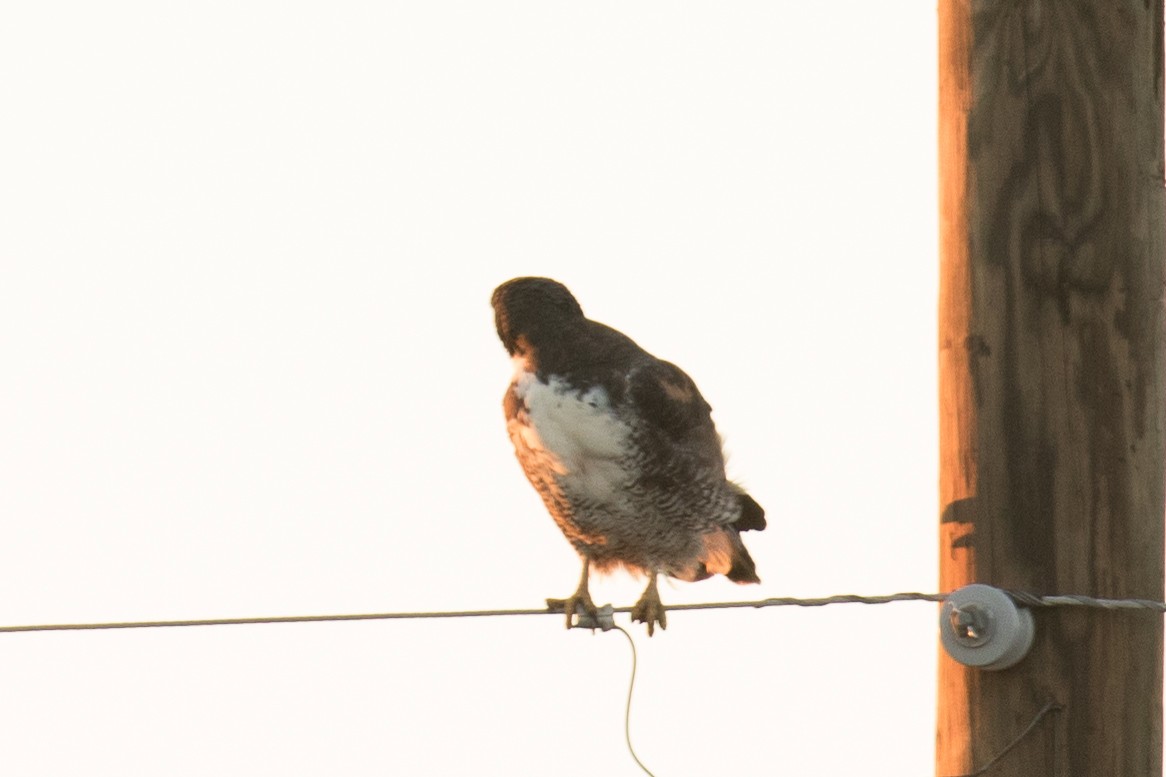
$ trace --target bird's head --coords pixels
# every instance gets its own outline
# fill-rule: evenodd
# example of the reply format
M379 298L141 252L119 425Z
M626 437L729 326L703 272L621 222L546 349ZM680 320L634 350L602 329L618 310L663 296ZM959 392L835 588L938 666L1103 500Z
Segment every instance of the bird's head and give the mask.
M493 292L491 303L494 309L497 332L508 353L513 356L525 347L534 346L547 339L556 337L585 320L581 307L569 290L562 284L551 279L536 277L518 277L503 283Z

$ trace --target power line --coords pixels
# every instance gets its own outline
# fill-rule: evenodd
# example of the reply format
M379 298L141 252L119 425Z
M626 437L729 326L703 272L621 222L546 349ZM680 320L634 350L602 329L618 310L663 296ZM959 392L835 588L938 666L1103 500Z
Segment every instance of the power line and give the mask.
M1111 610L1116 609L1139 609L1166 612L1166 603L1153 600L1132 598L1128 599L1110 599L1071 594L1041 596L1015 591L1005 591L1018 605L1033 607L1051 607L1074 606Z
M273 616L224 618L0 626L0 633L159 628L173 627L244 625L414 619L439 619L477 617L494 617L561 614L550 608L532 609L496 609L486 610ZM846 594L815 598L780 597L751 601L678 604L667 606L668 611L746 608L755 609L786 606L817 607L838 604L856 604L875 605L904 601L943 602L949 597L947 593L928 594L915 592L905 592L887 595L868 595ZM1022 592L1006 591L1018 605L1032 607L1077 606L1104 609L1136 609L1166 612L1166 602L1141 599L1107 599L1078 595L1040 596ZM631 613L632 606L602 608L608 613Z
M430 619L540 615L555 614L555 610L548 608L533 609L503 609L460 611L409 612L323 615L267 616L239 618L225 618L31 625L19 626L0 626L0 633L47 631L64 631L242 625L411 619ZM946 596L940 594L900 593L886 596L860 596L851 594L811 599L784 597L753 601L683 604L672 605L666 608L673 611L682 610L742 608L761 608L775 606L790 606L813 607L839 603L880 604L896 601L923 601L942 602ZM630 613L633 607L610 607L610 613Z

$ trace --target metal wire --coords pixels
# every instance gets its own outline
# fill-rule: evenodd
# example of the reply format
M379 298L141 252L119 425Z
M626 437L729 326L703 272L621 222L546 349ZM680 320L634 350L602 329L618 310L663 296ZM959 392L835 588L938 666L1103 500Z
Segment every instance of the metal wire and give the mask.
M985 774L1009 752L1032 732L1046 715L1063 710L1065 706L1055 701L1049 701L1036 715L1027 727L1014 739L992 758L981 767L971 772L957 776L960 777L980 777Z
M212 626L415 619L513 616L561 614L547 608L532 609L495 609L489 610L307 615L112 622L76 623L0 626L0 633L159 628L175 627ZM783 606L816 607L838 604L855 604L874 605L905 601L944 602L949 597L947 593L928 594L915 592L904 592L887 595L869 595L845 594L815 598L778 597L752 601L738 601L668 605L666 609L670 611L745 608L758 609ZM1105 609L1135 609L1166 612L1166 602L1142 599L1106 599L1080 595L1060 595L1042 596L1023 592L1005 591L1017 604L1030 607L1054 607L1069 606ZM631 613L632 606L611 608L614 613Z
M656 777L639 758L632 744L630 729L630 721L632 698L636 678L637 666L637 653L634 641L629 632L619 626L614 626L616 630L622 632L627 639L631 650L632 664L625 710L625 740L631 756L638 766L650 777Z
M1005 591L1018 605L1033 607L1051 607L1074 606L1113 610L1118 609L1139 609L1166 612L1166 603L1147 599L1108 599L1072 594L1041 596L1015 591Z
M0 626L0 633L155 628L174 627L242 625L382 620L542 615L557 614L546 607L537 609L505 609L458 611L372 613L364 614L310 615L139 621ZM760 608L782 606L814 607L841 603L880 604L898 601L943 601L945 596L941 594L901 593L885 596L862 596L850 594L819 598L802 599L785 597L751 601L744 601L671 605L666 608L671 611L686 610L740 608ZM632 606L613 608L612 612L631 613Z

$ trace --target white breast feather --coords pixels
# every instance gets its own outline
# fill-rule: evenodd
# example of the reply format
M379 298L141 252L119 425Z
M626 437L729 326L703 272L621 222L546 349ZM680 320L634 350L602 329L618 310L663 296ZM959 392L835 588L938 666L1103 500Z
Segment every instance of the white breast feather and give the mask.
M559 476L566 487L598 502L608 502L619 495L626 483L627 476L619 462L625 453L629 429L611 414L609 397L601 387L595 386L580 396L560 379L552 378L549 383L541 383L533 373L519 371L515 378L515 393L526 405L528 423L515 422L511 432L516 444L524 445L539 463Z

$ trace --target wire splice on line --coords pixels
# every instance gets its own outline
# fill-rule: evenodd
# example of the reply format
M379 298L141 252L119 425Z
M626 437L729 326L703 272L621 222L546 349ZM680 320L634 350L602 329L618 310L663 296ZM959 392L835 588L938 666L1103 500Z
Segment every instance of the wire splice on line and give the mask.
M502 609L484 610L281 616L85 623L0 626L0 633L128 629L178 627L331 622L412 619L515 616L560 614L545 608L532 609ZM783 606L816 607L838 604L858 604L875 605L904 601L943 602L951 595L947 593L928 594L915 592L905 592L887 595L868 595L846 594L815 598L777 597L751 601L678 604L666 606L669 611L745 608L758 609ZM1006 591L1020 606L1037 607L1077 606L1104 609L1139 609L1166 613L1166 602L1141 599L1107 599L1078 595L1062 595L1042 596L1022 592ZM631 613L632 606L612 607L613 613Z

